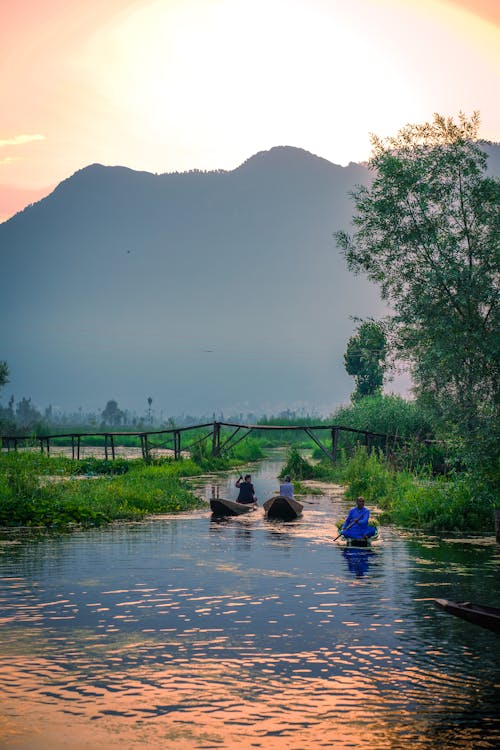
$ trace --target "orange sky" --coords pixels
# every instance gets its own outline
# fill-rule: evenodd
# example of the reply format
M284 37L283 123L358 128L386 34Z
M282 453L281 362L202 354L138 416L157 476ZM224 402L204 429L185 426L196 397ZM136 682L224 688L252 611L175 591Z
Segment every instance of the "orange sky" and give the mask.
M191 169L233 168L255 152L277 145L296 145L340 164L368 158L369 132L389 136L406 123L428 120L434 112L453 115L480 110L482 137L500 141L500 3L486 0L28 0L17 3L0 0L0 222L47 192L60 181L88 163L118 164L155 172Z

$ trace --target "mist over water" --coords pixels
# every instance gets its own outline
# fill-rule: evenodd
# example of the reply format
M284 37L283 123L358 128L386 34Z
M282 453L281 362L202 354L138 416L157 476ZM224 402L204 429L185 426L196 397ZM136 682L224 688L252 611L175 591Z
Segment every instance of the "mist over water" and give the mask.
M409 535L384 527L382 545L366 550L339 548L331 542L337 520L348 508L338 488L330 487L325 495L305 497L303 517L294 522L266 521L261 510L246 516L214 522L208 509L63 536L25 539L5 534L0 537L0 610L1 614L0 689L4 710L0 733L3 748L44 749L96 747L269 748L304 750L320 747L423 748L492 748L499 745L497 636L438 610L429 599L435 597L498 604L498 549L487 539L447 540ZM280 460L268 460L252 473L260 503L276 490ZM236 497L233 475L198 479L201 494Z

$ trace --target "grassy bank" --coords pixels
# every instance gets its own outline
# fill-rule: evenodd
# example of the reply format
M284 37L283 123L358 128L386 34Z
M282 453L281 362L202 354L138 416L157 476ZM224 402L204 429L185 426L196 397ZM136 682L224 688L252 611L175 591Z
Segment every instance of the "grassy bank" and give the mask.
M191 461L167 462L157 465L145 465L142 461L108 462L95 459L83 462L76 462L62 457L52 458L35 454L10 454L0 456L0 526L38 526L62 528L72 525L95 526L118 520L136 520L153 513L169 513L199 507L202 503L192 492L181 478L202 473L202 469Z
M237 446L226 456L211 457L209 441L198 443L193 449L192 458L175 461L163 458L146 463L141 459L129 460L122 458L106 460L91 457L77 461L61 455L51 456L34 451L0 453L0 526L37 526L63 528L73 525L92 526L105 524L118 520L137 520L149 514L178 512L202 506L203 502L193 494L185 479L211 471L223 470L262 458L264 453L258 441L247 439Z
M383 520L407 528L436 532L494 532L494 521L495 496L488 485L467 473L434 477L429 470L421 469L418 473L407 471L398 471L386 461L382 453L375 451L368 453L364 447L358 447L351 458L345 458L335 466L323 462L313 465L303 459L296 450L291 450L282 472L300 480L313 479L338 482L346 486L345 497L353 500L359 495L363 495L368 505L376 505L383 509Z

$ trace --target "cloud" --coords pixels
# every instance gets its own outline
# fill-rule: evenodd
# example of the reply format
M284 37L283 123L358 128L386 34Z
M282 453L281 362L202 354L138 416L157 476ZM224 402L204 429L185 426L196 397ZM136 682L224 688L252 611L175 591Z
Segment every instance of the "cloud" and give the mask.
M11 146L22 145L34 141L45 140L45 136L38 134L21 134L5 139L0 139L0 147L7 146Z
M14 163L14 162L19 160L19 158L17 157L6 157L1 159L0 160L0 166L7 165Z

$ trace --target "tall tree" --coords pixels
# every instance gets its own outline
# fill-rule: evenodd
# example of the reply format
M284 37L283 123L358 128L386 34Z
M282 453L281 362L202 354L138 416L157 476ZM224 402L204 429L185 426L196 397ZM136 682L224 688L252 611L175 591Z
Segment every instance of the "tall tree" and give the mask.
M353 193L357 213L354 218L354 236L338 231L336 237L351 270L366 273L369 278L380 285L383 297L392 304L394 329L399 350L410 362L417 394L442 418L465 434L491 429L491 419L498 416L499 347L498 331L499 229L500 181L486 175L486 156L478 142L479 117L477 112L469 119L461 113L457 121L436 115L431 123L405 126L395 137L384 139L372 138L373 152L369 165L375 176L369 187L357 187Z
M8 379L9 371L8 365L6 361L0 361L0 387L4 386L4 385L10 381Z
M366 396L380 393L383 385L386 368L387 342L382 323L371 320L367 320L360 323L355 334L349 339L344 357L344 362L347 373L354 377L356 387L351 397L354 402Z
M11 402L9 400L9 407L5 408L0 403L0 429L6 432L14 427L13 420L14 422L14 416ZM0 388L10 381L8 379L9 371L7 361L0 361Z
M113 426L121 424L124 417L123 411L119 408L116 400L108 400L105 408L101 414L102 421L104 425L109 425Z
M42 417L40 413L33 405L30 398L23 397L17 404L15 414L15 418L17 427L23 430L31 430L42 421Z

